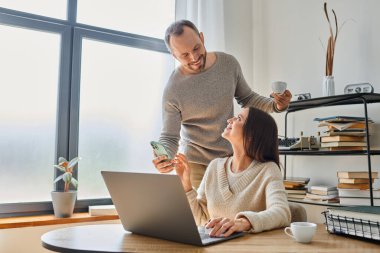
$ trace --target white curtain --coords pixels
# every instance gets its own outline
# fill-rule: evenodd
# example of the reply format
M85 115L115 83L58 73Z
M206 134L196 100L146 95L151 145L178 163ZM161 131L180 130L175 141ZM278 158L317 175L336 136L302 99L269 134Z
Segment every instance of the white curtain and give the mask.
M205 46L208 51L225 51L225 36L224 13L224 0L177 0L176 16L176 20L185 19L192 21L198 28L200 32L203 32L205 40Z

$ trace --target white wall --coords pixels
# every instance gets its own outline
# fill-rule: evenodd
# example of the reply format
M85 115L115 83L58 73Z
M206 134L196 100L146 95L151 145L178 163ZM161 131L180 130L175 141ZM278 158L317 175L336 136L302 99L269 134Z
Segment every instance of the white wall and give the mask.
M319 40L326 44L329 30L323 11L323 0L253 0L252 10L253 16L253 76L255 90L262 94L268 94L270 90L270 83L274 80L283 80L288 82L289 88L293 94L310 92L313 98L322 96L322 80L324 75L325 53ZM343 94L344 86L351 83L368 82L372 84L376 92L380 93L380 17L377 12L380 8L380 1L372 0L330 0L328 4L328 9L334 8L340 24L347 19L347 21L338 37L334 64L335 94ZM288 158L288 170L290 175L311 177L310 185L315 184L329 184L336 185L336 170L367 170L367 161L365 157L306 157L294 156ZM300 131L307 135L315 135L317 131L317 124L312 120L316 117L336 115L363 116L363 107L358 105L352 106L326 107L322 109L313 109L289 115L290 125L288 136L299 136ZM380 116L379 112L380 104L372 104L368 106L370 116L376 123L377 136L372 137L371 142L373 146L380 148ZM284 114L274 115L278 123L280 134L284 134ZM373 169L379 172L380 162L379 156L372 158Z
M253 65L252 57L253 53L253 25L252 4L252 0L224 0L224 15L225 19L224 23L225 27L225 51L235 56L238 60L242 68L243 73L245 78L248 83L253 86L253 71L252 73Z

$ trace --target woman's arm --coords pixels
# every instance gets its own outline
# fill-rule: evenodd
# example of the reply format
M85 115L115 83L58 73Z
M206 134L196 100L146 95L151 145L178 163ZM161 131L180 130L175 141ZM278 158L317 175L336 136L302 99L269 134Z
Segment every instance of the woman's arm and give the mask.
M204 225L209 218L209 215L207 209L207 201L205 193L205 183L207 176L207 169L204 175L203 179L198 189L198 192L193 189L190 179L190 168L186 156L182 154L177 154L174 159L175 169L177 174L180 178L188 199L191 209L197 225Z
M246 211L241 212L236 215L236 218L244 217L248 219L252 226L251 232L256 233L281 227L288 226L291 220L291 215L284 186L282 180L281 175L278 176L272 177L271 176L265 189L266 201L266 210L260 212ZM281 174L277 167L269 170L277 170L280 175Z

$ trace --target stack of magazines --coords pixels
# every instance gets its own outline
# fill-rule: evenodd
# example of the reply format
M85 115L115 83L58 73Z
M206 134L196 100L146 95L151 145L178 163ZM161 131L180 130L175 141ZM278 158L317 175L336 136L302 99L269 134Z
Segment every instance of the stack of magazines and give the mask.
M332 207L328 209L328 211L323 212L326 220L326 224L328 232L340 235L350 236L359 239L363 239L372 240L378 242L380 241L380 206L351 206L347 207Z
M366 135L366 125L365 118L361 117L337 116L330 116L332 117L318 118L313 119L319 122L318 127L319 130L322 134L321 141L321 149L326 150L332 151L345 150L367 150L367 145L365 137ZM373 121L370 119L368 119L368 131L370 135L374 135Z

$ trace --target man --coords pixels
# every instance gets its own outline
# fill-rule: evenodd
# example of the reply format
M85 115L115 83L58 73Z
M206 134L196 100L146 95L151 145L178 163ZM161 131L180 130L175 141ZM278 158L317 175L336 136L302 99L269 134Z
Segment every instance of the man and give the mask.
M191 171L191 181L193 186L197 188L201 181L206 168L210 161L218 157L223 157L231 153L232 149L226 140L220 136L227 124L227 119L233 118L233 97L243 107L254 107L269 112L280 112L287 109L292 95L287 89L282 95L273 94L273 100L254 93L249 87L244 78L239 64L233 56L220 52L207 52L204 46L204 38L203 33L199 32L194 24L186 20L180 20L172 24L166 29L165 42L172 55L179 61L180 65L172 74L169 79L163 95L163 127L159 141L165 146L172 158L177 152L180 140L182 151L189 160ZM166 158L161 156L154 159L153 163L160 172L165 173L172 171L174 166L172 161L162 161Z

